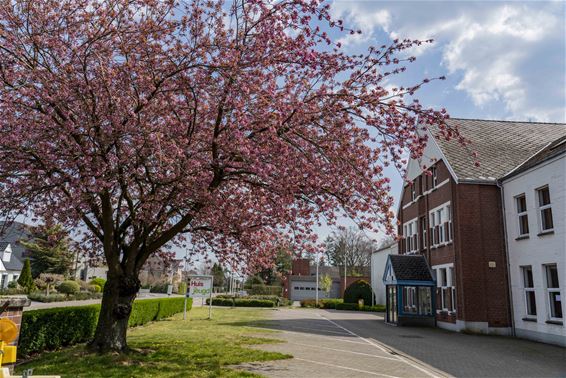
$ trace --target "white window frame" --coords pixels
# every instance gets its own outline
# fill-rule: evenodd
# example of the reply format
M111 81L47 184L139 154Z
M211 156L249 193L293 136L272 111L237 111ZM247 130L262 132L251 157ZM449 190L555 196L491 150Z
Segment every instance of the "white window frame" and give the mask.
M433 230L432 232L430 245L433 247L441 246L449 243L453 241L452 212L451 202L449 201L429 211L429 228ZM434 231L438 225L438 237L437 239L436 234ZM446 231L448 231L448 236L446 236ZM449 230L445 230L447 226Z
M552 201L550 197L550 190L548 184L535 189L536 195L536 201L538 210L539 228L540 232L543 233L554 231L554 227L553 227L546 229L543 228L543 211L547 209L551 209L551 217L553 225L554 226L554 219L552 219ZM549 190L548 191L549 199L549 203L541 206L541 201L540 192L545 189Z
M403 226L403 234L405 241L405 245L404 252L407 254L414 254L418 252L420 244L418 234L418 228L419 226L418 221L418 217L406 222Z
M448 312L453 314L457 312L456 301L456 295L454 266L453 262L449 264L445 264L432 267L435 273L437 281L437 286L440 290L440 297L436 299L441 305L441 309L436 310L437 313L442 312ZM450 308L446 307L446 302L445 291L449 289L450 290L452 299ZM442 282L442 271L445 271L446 275L446 282Z
M548 306L547 305L548 311L548 319L554 321L563 321L564 317L564 313L560 318L552 316L552 308L551 293L558 293L558 295L561 295L560 288L560 277L558 277L558 287L552 287L554 288L549 287L549 280L548 269L553 266L555 267L558 275L559 270L557 264L543 264L544 273L545 279L546 295ZM563 302L561 299L560 303L561 307Z
M437 168L436 166L432 166L430 167L431 175L431 179L432 177L431 184L431 189L433 189L437 187L438 181L437 172Z
M532 266L528 265L529 266L520 266L521 271L523 287L524 292L523 297L525 305L525 317L532 319L536 319L537 318L536 297L536 291L534 286L534 278ZM535 299L535 303L534 314L529 314L529 302L528 297L531 292L533 293ZM533 286L528 286L526 271L530 270L533 283Z
M515 202L515 206L517 214L517 227L518 237L527 236L529 235L530 229L529 230L528 214L526 194L522 193L514 197ZM521 219L526 216L527 222L527 231L526 233L522 233L521 226ZM520 211L519 202L521 198L524 200L525 207L524 211Z

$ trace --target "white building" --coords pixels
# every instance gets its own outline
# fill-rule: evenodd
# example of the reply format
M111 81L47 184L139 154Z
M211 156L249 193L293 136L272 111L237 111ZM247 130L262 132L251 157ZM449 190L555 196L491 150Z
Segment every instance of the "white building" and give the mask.
M0 288L6 288L11 281L17 281L23 267L23 264L17 256L13 252L11 244L6 242L0 242Z
M566 346L566 327L564 322L566 286L566 136L551 143L508 174L502 179L509 265L509 271L515 332L516 336Z
M398 244L395 240L394 242L373 252L371 258L371 285L374 292L377 304L386 304L385 286L383 282L383 276L387 259L390 254L394 255L398 254Z

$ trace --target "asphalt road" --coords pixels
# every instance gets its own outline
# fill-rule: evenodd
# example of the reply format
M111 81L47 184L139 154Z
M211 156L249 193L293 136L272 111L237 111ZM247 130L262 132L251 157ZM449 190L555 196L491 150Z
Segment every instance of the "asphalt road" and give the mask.
M272 311L273 318L261 323L260 327L281 330L275 337L281 338L286 343L262 345L260 349L292 354L294 359L257 364L245 364L244 369L270 377L416 377L442 377L446 376L469 377L566 377L566 349L549 345L506 337L461 334L432 328L396 327L384 324L382 314L320 310L295 309Z

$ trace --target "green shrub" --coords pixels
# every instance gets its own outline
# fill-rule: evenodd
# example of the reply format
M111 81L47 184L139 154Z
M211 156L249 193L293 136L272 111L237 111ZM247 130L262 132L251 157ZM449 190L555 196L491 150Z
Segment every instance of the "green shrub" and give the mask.
M344 303L342 299L323 299L319 301L319 307L326 309L336 309L336 305Z
M274 302L270 300L251 299L237 298L233 299L227 298L218 298L216 297L212 299L212 305L217 306L225 306L248 307L274 307L276 306ZM206 304L210 303L209 299L207 299Z
M31 269L30 260L28 257L24 262L24 264L17 282L20 286L26 289L28 293L32 292L35 288L35 284L32 276Z
M41 352L45 350L53 350L79 343L83 343L88 341L93 337L96 327L100 305L90 305L92 306L70 307L25 311L22 316L22 321L21 330L18 348L18 357L27 356L33 353Z
M87 288L88 291L92 293L101 293L102 291L102 290L101 286L92 284L94 285L89 285Z
M157 283L153 285L152 286L150 289L150 293L167 293L168 285L170 284L166 283Z
M360 299L363 299L365 305L372 304L372 290L370 284L366 281L362 280L358 280L353 283L345 289L344 298L344 303L349 303L358 304Z
M29 294L28 297L30 300L35 301L47 303L54 302L61 302L66 301L79 300L98 299L102 298L102 293L83 292L79 292L74 294L68 295L57 293L51 293L48 295L42 292L36 291Z
M310 308L314 308L316 304L316 303L315 299L306 299L300 301L300 305L301 307Z
M57 287L57 291L61 293L69 295L78 293L80 290L80 286L78 282L70 280L66 280L68 281L64 281Z
M28 293L28 298L33 301L43 302L45 303L56 302L60 302L69 300L68 296L64 294L52 293L48 295L44 293L36 291L29 294Z
M348 310L352 311L355 310L359 310L359 306L358 303L339 303L334 307L338 310Z
M0 295L18 295L27 294L28 292L29 291L25 288L20 286L21 287L13 288L4 288L0 289Z
M18 285L16 281L10 281L7 286L7 287L11 289L15 289L19 286Z
M90 341L94 335L101 305L91 305L89 306L67 307L26 311L22 314L22 322L18 350L18 358L24 357L47 350L54 350L67 346ZM141 325L153 320L159 320L183 311L184 303L184 298L164 298L134 301L129 322L130 326ZM192 308L192 299L188 298L187 311Z
M236 307L275 307L275 303L274 302L269 300L251 299L235 299L234 302Z
M253 285L248 289L248 293L251 295L269 295L282 296L282 290L283 290L282 286L277 286L257 285Z
M88 282L92 285L98 285L103 291L106 281L106 280L102 278L95 278Z

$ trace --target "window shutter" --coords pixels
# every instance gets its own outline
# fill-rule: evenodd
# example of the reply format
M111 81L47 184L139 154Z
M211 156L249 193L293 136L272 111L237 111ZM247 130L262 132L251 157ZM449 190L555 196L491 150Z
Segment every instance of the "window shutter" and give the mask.
M439 242L439 226L437 226L439 225L435 226L434 231L434 237L435 241L434 244L438 244Z

